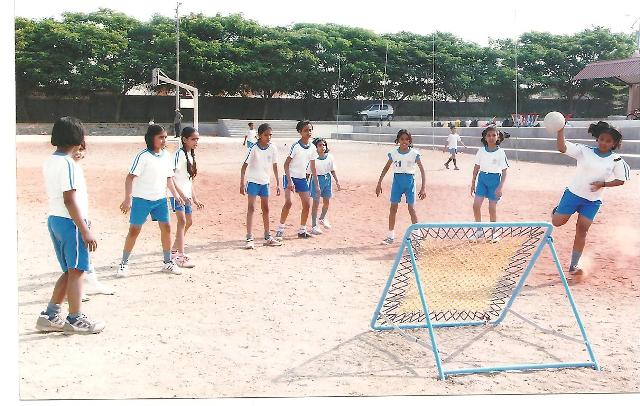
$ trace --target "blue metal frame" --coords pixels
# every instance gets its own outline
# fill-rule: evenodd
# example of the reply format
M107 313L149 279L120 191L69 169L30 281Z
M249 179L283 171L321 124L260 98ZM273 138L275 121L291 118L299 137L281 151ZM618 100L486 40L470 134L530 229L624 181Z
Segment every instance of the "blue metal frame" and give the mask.
M551 235L553 228L552 224L545 222L504 222L500 223L474 222L472 223L420 223L409 226L406 231L395 259L388 279L373 315L370 325L372 329L380 331L393 330L397 328L404 329L426 328L429 332L436 365L440 379L444 380L447 376L463 374L506 371L511 370L529 370L563 368L589 367L596 370L600 369L571 293L556 252ZM422 285L410 239L412 232L417 229L434 228L448 228L470 227L483 228L508 227L541 227L547 229L521 277L509 300L496 320L490 323L496 326L503 321L516 298L522 289L545 245L549 247L552 257L570 303L573 313L578 325L591 362L577 362L538 364L521 364L464 369L444 370L442 364L435 337L435 328L485 325L484 321L464 322L432 323L430 319L427 302L422 289ZM416 283L426 321L426 323L395 326L377 325L378 318L385 299L405 250L409 253Z

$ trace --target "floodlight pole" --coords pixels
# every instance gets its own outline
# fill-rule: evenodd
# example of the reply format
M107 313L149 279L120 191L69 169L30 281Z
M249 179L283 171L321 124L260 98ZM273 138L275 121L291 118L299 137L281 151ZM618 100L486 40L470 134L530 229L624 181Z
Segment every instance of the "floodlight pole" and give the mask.
M176 8L176 65L176 81L178 82L180 81L179 70L179 28L180 22L179 11L179 7L182 3L177 1ZM176 110L180 109L180 88L176 84Z

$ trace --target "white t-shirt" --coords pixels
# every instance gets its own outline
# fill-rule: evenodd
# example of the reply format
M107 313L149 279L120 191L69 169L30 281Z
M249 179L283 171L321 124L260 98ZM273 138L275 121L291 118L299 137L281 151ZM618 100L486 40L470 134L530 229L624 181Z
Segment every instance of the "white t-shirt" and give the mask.
M498 147L495 151L488 151L486 146L478 149L475 158L474 163L480 166L480 171L488 173L502 173L502 170L507 169L509 166L506 155L503 149Z
M456 133L450 133L447 138L447 148L452 149L457 149L457 143L462 140L461 139L460 135Z
M132 196L148 200L158 200L166 197L167 181L167 177L174 177L173 166L168 153L164 149L157 154L145 148L135 156L129 173L135 175L133 182Z
M183 193L187 198L192 198L192 180L187 170L187 160L193 165L193 159L190 154L185 154L185 151L181 148L174 153L173 165L174 173L174 180L176 185Z
M617 153L613 152L606 156L599 156L596 152L597 148L593 148L582 144L575 144L571 142L565 142L567 147L566 154L576 159L577 163L577 171L571 183L568 187L571 192L583 198L591 201L602 200L604 189L603 187L592 193L590 183L598 181L602 181L606 182L616 180L628 181L630 178L630 169L628 165Z
M290 177L295 178L303 179L306 177L307 169L311 160L314 160L317 155L317 151L311 142L307 146L303 146L300 141L299 141L292 145L288 156L292 158L289 165Z
M332 154L325 154L324 158L320 158L316 151L315 160L315 164L317 175L324 175L328 174L337 169ZM307 170L307 174L311 174L311 169L310 166Z
M262 185L268 184L270 180L270 174L273 169L273 164L278 162L277 147L270 143L264 150L257 142L247 153L243 163L247 163L246 181Z
M417 163L420 158L420 153L414 148L410 148L408 152L404 153L400 153L399 148L397 148L388 153L388 159L393 161L394 174L403 173L415 175Z
M48 199L49 215L70 218L71 217L64 203L63 193L70 190L75 190L75 195L80 214L83 219L88 219L88 199L85 180L82 169L75 163L71 157L65 154L54 153L47 158L43 166L43 171Z
M255 129L249 129L247 135L247 140L249 140L253 142L255 142L257 138L257 130Z

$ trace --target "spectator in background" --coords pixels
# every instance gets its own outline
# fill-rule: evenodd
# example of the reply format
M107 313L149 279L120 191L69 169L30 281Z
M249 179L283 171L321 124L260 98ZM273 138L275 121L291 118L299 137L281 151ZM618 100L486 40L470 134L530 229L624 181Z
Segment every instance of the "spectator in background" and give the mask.
M180 137L181 127L181 123L183 116L180 111L179 109L175 109L176 113L174 120L174 127L175 135L174 133L175 138L179 138Z

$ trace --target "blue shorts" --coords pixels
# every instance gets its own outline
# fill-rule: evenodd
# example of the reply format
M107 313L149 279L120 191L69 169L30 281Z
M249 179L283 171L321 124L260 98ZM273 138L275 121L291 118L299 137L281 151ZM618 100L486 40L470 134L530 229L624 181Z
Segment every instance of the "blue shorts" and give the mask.
M405 200L407 204L415 204L415 178L413 174L395 173L392 184L390 202L395 204L400 203L402 195L405 194Z
M130 224L142 226L150 213L152 221L156 221L165 223L169 223L169 212L166 198L159 199L154 201L135 197L133 197L130 215Z
M189 205L182 205L176 204L174 197L169 197L172 211L174 212L178 211L185 212L185 214L192 214L192 205L188 204Z
M306 178L295 178L291 177L292 181L294 185L294 189L296 193L298 193L309 192L310 190L309 184ZM283 176L283 188L286 190L288 186L287 176Z
M310 186L311 190L311 198L316 199L320 197L327 198L332 198L332 182L330 173L323 175L319 175L318 179L320 187L320 194L315 185L315 180L313 176L311 178L311 182Z
M89 268L89 253L80 233L72 219L64 217L54 216L49 216L47 223L50 235L58 261L63 272L66 272L70 269L77 269L85 273Z
M595 217L599 209L602 204L602 200L591 201L576 195L566 188L555 211L558 214L571 215L576 212L592 221Z
M495 195L495 192L500 183L501 178L501 174L495 173L480 172L477 180L475 193L476 197L485 197L492 201L498 201L500 198Z
M246 143L247 148L250 149L255 145L255 143L251 141L247 140Z
M246 191L248 195L253 196L268 197L269 195L269 184L259 184L252 182L248 182L246 186Z
M454 154L458 153L457 152L457 148L448 148L449 153Z

